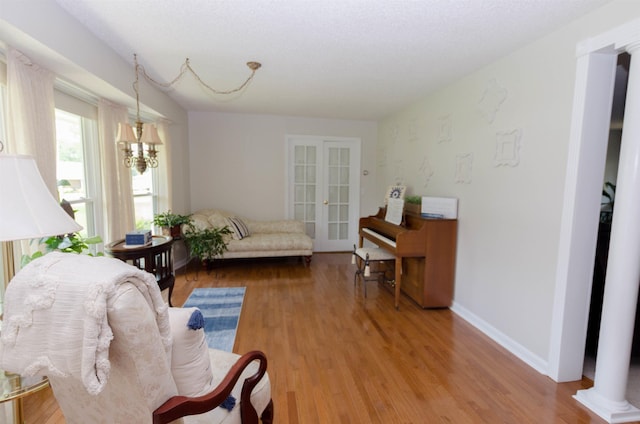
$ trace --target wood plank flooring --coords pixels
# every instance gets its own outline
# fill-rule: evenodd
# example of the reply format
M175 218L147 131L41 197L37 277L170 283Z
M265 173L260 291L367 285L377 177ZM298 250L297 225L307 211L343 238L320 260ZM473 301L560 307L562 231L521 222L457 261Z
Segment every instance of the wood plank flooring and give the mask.
M601 419L581 406L572 396L578 390L593 385L589 380L558 384L527 366L449 310L423 310L403 295L399 311L394 310L392 292L369 281L368 298L364 299L361 284L353 285L354 266L350 262L350 253L335 254L315 254L309 267L295 258L251 261L230 261L222 263L210 272L190 270L186 277L183 271L179 272L173 297L174 305L181 305L194 287L247 286L234 351L240 353L255 349L266 352L275 408L275 423L306 424L325 423L604 423ZM25 400L26 423L60 424L65 422L50 392L46 390Z

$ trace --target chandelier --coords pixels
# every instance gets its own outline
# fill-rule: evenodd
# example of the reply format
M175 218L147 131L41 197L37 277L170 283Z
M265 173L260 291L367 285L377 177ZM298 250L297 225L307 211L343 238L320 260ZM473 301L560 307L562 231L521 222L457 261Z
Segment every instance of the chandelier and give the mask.
M135 133L133 128L129 123L123 122L118 124L116 143L121 144L124 155L124 165L128 168L135 168L139 174L143 174L147 168L156 168L158 164L156 146L163 144L155 126L148 123L143 123L140 117L139 84L139 77L141 73L147 81L162 88L168 89L181 79L186 72L190 72L194 76L198 83L213 94L227 95L235 93L245 88L253 78L256 72L262 65L258 62L246 62L251 71L250 76L238 87L230 90L222 91L213 88L204 82L191 66L188 57L184 62L177 77L168 83L162 83L155 80L148 75L143 66L138 63L136 53L134 56L135 80L133 84L136 100L136 110Z

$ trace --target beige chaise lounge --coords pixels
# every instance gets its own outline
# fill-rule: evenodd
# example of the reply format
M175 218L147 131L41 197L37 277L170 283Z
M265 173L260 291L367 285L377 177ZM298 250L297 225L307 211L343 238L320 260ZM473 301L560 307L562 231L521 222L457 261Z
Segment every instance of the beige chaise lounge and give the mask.
M262 221L252 220L241 217L231 212L219 209L203 209L193 213L191 217L195 226L200 229L229 226L233 233L228 239L228 249L221 257L222 259L271 257L302 256L309 263L313 252L313 241L305 232L304 224L300 221L292 220Z

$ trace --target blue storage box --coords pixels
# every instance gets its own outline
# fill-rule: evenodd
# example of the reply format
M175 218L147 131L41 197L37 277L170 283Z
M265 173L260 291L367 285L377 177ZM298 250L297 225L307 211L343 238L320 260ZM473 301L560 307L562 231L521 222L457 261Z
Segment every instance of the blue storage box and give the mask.
M125 245L130 246L140 246L150 244L152 240L151 230L141 230L137 231L131 232L126 233L125 238Z

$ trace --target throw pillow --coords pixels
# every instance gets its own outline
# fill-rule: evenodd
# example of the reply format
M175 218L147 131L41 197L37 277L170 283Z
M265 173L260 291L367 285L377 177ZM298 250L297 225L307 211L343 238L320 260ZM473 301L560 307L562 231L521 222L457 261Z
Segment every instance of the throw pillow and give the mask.
M248 228L244 222L240 218L236 217L228 217L227 220L228 226L232 229L233 235L236 240L240 240L245 237L249 236L249 232Z
M227 221L227 217L218 211L215 211L208 215L208 220L209 224L211 227L220 228L225 226L228 225Z
M209 355L209 351L204 334L204 319L198 307L185 308L169 307L169 316L173 341L171 367L173 376L180 396L199 396L208 392L211 388L213 376Z

